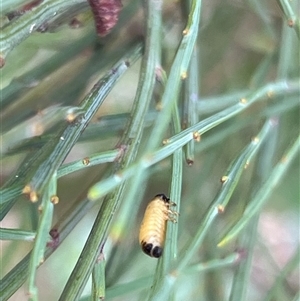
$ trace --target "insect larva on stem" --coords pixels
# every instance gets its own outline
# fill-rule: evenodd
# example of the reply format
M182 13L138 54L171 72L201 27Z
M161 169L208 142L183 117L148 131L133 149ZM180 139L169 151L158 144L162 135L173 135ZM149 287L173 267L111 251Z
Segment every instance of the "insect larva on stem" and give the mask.
M139 237L139 241L141 245L143 251L148 255L152 257L158 258L162 255L165 238L167 222L169 220L173 222L177 222L176 217L178 213L169 209L173 206L176 206L176 204L172 202L163 194L157 194L154 198L148 205L146 209L142 223L140 228Z

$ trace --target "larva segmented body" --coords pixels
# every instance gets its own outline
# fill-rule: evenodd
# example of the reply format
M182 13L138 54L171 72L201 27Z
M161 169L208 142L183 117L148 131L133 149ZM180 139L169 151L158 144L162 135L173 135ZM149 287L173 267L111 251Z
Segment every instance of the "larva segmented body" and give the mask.
M169 208L176 205L172 201L163 194L157 194L154 198L148 205L146 209L142 223L140 228L139 239L142 249L146 254L152 257L158 258L162 255L165 237L167 222L169 220L176 222L174 216L178 213L173 211Z

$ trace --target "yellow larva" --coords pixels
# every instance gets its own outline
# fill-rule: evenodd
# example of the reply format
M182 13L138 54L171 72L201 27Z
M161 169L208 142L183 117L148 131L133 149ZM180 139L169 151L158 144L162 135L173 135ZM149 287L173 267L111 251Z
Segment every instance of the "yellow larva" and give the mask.
M158 258L162 255L165 238L166 227L168 219L169 221L176 222L175 216L179 214L178 213L170 209L171 206L175 206L176 204L172 202L163 194L157 194L154 198L148 205L146 209L144 217L140 228L139 237L139 241L141 245L143 251L148 255L152 257Z

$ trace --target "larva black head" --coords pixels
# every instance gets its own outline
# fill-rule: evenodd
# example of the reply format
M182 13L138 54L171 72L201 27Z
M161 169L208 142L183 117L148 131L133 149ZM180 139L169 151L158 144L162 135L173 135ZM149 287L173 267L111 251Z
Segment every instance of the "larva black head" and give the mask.
M166 196L165 194L158 194L154 197L157 198L158 198L162 200L166 203L169 203L170 201L171 200L167 197Z
M143 251L148 255L152 257L158 258L161 257L163 250L163 248L162 247L156 246L153 247L153 244L151 243L142 242L141 244L142 248Z

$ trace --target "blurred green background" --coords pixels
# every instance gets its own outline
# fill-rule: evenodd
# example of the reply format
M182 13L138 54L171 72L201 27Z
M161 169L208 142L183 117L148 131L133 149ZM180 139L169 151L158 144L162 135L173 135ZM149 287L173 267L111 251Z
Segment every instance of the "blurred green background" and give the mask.
M1 72L1 180L2 186L17 173L22 160L42 146L65 122L69 107L74 109L104 73L138 41L144 41L146 31L145 26L144 1L123 1L123 8L117 25L107 37L100 38L96 35L93 18L87 3L78 1L65 12L46 22L46 32L33 32L8 54ZM278 1L214 1L202 1L200 25L196 44L198 63L199 89L196 104L198 122L234 104L250 92L254 93L261 87L280 80L299 81L299 38L294 29L288 27ZM178 250L181 255L186 244L195 234L201 221L221 187L220 180L232 162L258 133L267 118L272 117L277 123L268 152L274 167L299 134L299 91L262 100L205 133L195 147L194 162L190 167L186 162L184 147L181 202L178 226ZM299 250L299 154L272 193L260 213L254 237L252 258L247 285L247 295L241 300L299 300L299 263L287 269L287 264ZM172 178L172 161L169 157L147 169L147 179L141 187L139 196L133 202L135 207L127 230L119 229L118 221L127 202L120 202L114 216L104 248L106 263L105 279L107 291L106 300L147 300L157 260L143 254L138 243L138 230L147 203L158 193L169 195ZM140 75L141 59L139 59L115 85L77 143L71 150L64 163L80 160L96 153L115 149L129 119ZM40 301L58 300L60 295L84 245L103 200L99 199L87 212L53 254L39 267L36 278ZM213 224L190 264L194 265L216 259L222 259L240 249L239 241L233 241L220 249L216 245L241 217L257 188L259 169L265 170L262 154L244 172L223 215ZM231 294L237 263L203 272L186 272L179 276L169 300L235 300ZM60 202L55 206L52 225L59 225L71 209L83 199L94 183L106 177L111 163L106 163L71 173L59 179L57 194ZM170 1L163 2L162 53L162 67L168 76L187 21L186 1ZM32 203L22 194L1 222L1 227L33 231L37 229L39 203ZM1 273L3 278L32 248L33 242L1 240ZM142 158L152 128L156 126L159 104L164 87L157 82L137 156ZM6 17L9 12L17 11L27 1L2 1L2 32L12 22L18 22L23 16L10 20ZM28 300L26 282L9 300ZM182 117L184 93L179 96L178 107ZM82 300L90 294L90 280L83 294ZM138 282L145 276L150 276L145 285ZM173 136L172 131L166 131L165 138ZM126 289L119 284L132 282ZM300 2L294 1L295 13ZM268 295L274 284L277 290ZM248 254L248 250L242 250L240 254ZM127 185L125 195L131 189ZM7 36L3 43L9 43Z

